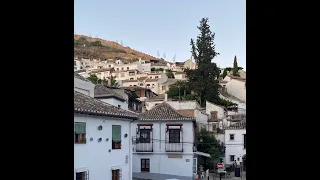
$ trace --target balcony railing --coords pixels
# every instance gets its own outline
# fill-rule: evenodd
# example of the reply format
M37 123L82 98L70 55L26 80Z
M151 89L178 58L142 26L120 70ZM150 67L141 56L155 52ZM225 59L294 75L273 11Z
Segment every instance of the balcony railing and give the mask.
M153 143L151 140L150 143L139 143L139 141L136 145L136 152L153 152Z
M183 152L183 144L182 142L178 143L172 143L166 142L165 144L165 148L166 152Z

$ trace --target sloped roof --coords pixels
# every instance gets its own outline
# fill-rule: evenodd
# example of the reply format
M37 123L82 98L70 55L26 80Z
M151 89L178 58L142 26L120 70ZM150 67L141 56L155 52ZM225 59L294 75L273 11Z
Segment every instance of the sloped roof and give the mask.
M111 89L106 87L105 86L101 84L96 84L98 85L95 85L94 91L94 95L95 99L97 96L97 98L101 97L99 98L106 97L113 97L122 101L125 101L125 99L120 95Z
M128 111L124 110L120 108L116 107L104 102L81 93L76 91L74 91L74 112L77 113L93 115L101 116L114 117L126 118L133 119L137 119L138 114Z
M138 119L141 120L156 120L154 121L163 120L163 121L170 120L188 120L195 121L195 118L186 116L183 115L178 112L168 104L164 102L154 107L150 110L143 113L138 116Z
M88 80L82 76L75 72L74 73L74 77L81 80L89 82L89 80Z

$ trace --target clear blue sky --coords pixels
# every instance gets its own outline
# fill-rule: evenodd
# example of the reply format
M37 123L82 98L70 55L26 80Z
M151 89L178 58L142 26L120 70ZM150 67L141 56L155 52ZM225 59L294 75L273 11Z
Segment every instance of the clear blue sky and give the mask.
M132 48L154 56L156 57L159 49L161 57L165 51L167 61L172 61L174 55L176 52L176 61L184 61L191 57L190 48L190 39L195 38L199 33L197 27L202 17L208 17L212 32L216 34L215 38L216 50L221 54L213 60L220 67L232 66L235 54L238 61L238 65L244 68L246 67L246 7L245 0L74 0L74 29L75 33L108 40L120 42L122 40L124 46L128 46Z

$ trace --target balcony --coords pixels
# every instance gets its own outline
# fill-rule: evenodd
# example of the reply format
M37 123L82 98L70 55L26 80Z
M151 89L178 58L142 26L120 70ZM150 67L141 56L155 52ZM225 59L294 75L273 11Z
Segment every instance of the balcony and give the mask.
M138 136L136 143L136 152L153 152L153 136L152 129L150 128L139 128L141 127L137 128L137 138Z
M151 143L137 143L136 146L136 152L153 152L153 142L149 142Z
M165 144L165 148L166 152L183 152L183 144L182 142L178 143L172 143L166 142Z

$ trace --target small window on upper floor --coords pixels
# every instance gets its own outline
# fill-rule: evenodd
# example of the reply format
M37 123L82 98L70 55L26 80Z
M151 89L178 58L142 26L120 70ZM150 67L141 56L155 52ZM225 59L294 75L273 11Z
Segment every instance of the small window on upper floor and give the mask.
M127 70L129 70L129 67L127 67Z
M112 149L121 149L121 126L119 125L112 125Z
M117 71L119 71L119 68L116 68Z
M77 144L86 144L86 123L82 122L75 122L74 125L75 142Z
M124 67L122 67L121 70L124 70Z
M118 105L118 108L121 108L121 105Z
M233 141L235 139L235 135L234 134L230 134L229 136L229 140Z

